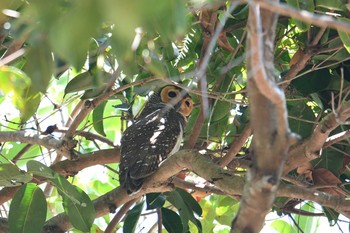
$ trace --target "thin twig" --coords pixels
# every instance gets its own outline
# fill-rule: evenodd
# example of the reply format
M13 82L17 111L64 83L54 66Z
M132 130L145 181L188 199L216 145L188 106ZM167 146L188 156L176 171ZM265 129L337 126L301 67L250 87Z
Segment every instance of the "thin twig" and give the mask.
M136 201L141 198L135 198L137 199L133 199L124 204L120 209L115 215L108 225L104 232L107 233L111 233L115 232L116 225L118 224L121 219L127 212Z
M18 50L1 59L0 62L0 67L6 65L11 62L24 55L26 51L24 48L22 48Z
M162 231L162 222L163 222L161 209L159 208L157 208L156 212L157 210L157 212L158 221L157 222L158 233L161 233Z

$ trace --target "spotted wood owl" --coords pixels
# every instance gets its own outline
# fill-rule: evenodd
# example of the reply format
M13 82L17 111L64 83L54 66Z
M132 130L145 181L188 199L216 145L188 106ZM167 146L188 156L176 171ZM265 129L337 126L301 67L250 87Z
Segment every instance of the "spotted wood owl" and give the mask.
M154 173L158 168L161 162L179 150L185 125L193 107L193 103L191 97L182 89L176 86L168 85L161 88L153 94L150 97L144 108L133 124L126 129L121 140L121 159L119 167L120 171L119 177L121 186L126 188L128 195L138 192L143 183L144 179Z

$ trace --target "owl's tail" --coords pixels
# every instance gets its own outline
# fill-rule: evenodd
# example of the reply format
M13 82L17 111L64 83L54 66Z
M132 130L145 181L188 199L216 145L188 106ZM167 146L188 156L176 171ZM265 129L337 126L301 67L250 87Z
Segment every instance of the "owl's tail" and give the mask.
M135 179L130 176L129 172L127 172L124 182L120 184L125 188L126 188L128 195L130 195L130 196L135 194L141 189L144 179L144 178Z

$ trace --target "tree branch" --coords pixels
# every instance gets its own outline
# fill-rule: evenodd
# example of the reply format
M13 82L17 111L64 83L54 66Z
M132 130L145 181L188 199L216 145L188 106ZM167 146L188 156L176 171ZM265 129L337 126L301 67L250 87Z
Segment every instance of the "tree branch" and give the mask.
M176 174L184 168L188 169L199 175L219 188L227 195L234 197L242 194L245 180L244 177L238 176L232 172L222 169L209 158L196 152L188 150L182 150L167 159L160 167L158 171L147 179L139 192L132 196L128 196L125 190L119 187L94 200L94 205L96 210L97 218L114 211L125 203L133 199L138 198L147 193L154 192L162 192L169 191L173 188L167 184L169 184L168 178ZM281 183L277 191L278 196L292 197L299 199L314 201L320 204L334 209L340 212L346 213L350 207L350 201L344 198L332 195L319 191L293 185L287 185ZM68 217L64 214L59 214L51 219L46 223L45 232L63 232L67 231L72 227L69 222ZM54 228L56 231L49 230Z
M113 233L116 226L122 218L129 210L132 206L137 200L138 199L133 199L123 205L110 222L104 232L107 233Z
M239 211L232 224L231 232L259 232L263 226L266 215L270 210L274 200L289 146L296 141L296 136L290 133L287 116L287 112L284 93L280 90L276 84L276 75L273 63L274 59L274 48L275 28L278 16L272 11L265 9L261 10L259 4L264 1L250 2L249 8L248 25L248 33L249 33L247 62L248 78L248 92L250 104L249 103L252 130L254 133L254 138L252 143L253 151L253 162L252 166L247 173L247 179ZM273 3L278 4L278 0Z
M100 165L119 162L120 156L120 152L118 146L117 148L102 150L79 156L77 160L65 160L57 163L50 166L51 169L57 173L65 177L77 175L76 174L80 171L88 167L100 164ZM0 190L0 205L11 199L16 192L20 187L5 187ZM37 183L41 183L45 181L45 179L37 178L33 182Z
M19 142L23 143L39 145L47 148L48 149L52 149L56 150L64 155L69 159L72 155L72 149L76 146L76 142L74 141L68 141L58 140L53 137L49 135L40 135L26 131L16 131L14 132L0 132L0 142L9 142L7 141Z
M263 9L271 11L281 15L289 16L290 17L299 20L318 26L322 28L325 27L329 27L334 29L343 31L349 33L350 33L350 24L340 21L336 20L335 18L327 15L317 15L305 10L298 10L284 3L278 3L277 5L275 1L270 1L266 0L268 1L259 1L260 7Z
M227 154L220 160L218 164L222 167L224 167L228 165L236 156L241 149L252 132L251 127L250 125L246 125L246 126L240 135L238 139L235 140L231 143L230 148Z
M91 101L88 100L84 102L84 103L80 111L73 120L69 127L69 128L63 140L67 140L72 138L75 133L75 132L80 124L91 111L103 102L107 100L114 95L129 88L133 86L141 85L151 81L160 80L163 78L161 77L150 77L152 78L145 79L138 81L125 85L113 90L114 89L107 88L105 92ZM115 71L113 75L114 77L118 77L120 72L119 70Z
M189 169L221 189L224 194L234 197L241 194L244 186L244 177L236 175L232 172L222 169L209 158L196 152L187 150L182 150L168 158L160 167L158 171L147 179L139 193L131 196L128 196L125 190L119 187L94 200L94 204L96 212L96 217L100 217L111 212L113 212L124 204L133 199L138 198L147 193L154 192L163 192L172 190L174 188L169 185L169 178L185 168ZM314 201L320 204L334 209L347 215L350 206L350 201L338 196L327 194L323 192L293 185L280 184L277 193L280 196L290 197L298 199ZM44 232L58 233L68 231L72 226L69 221L68 217L64 214L60 214L47 221ZM75 161L66 160L68 164Z
M290 151L284 169L283 173L286 174L292 170L320 156L320 152L324 145L330 133L336 128L347 120L350 116L350 102L344 102L336 113L332 112L322 119L322 121L316 127L314 131L310 137L299 144L293 147Z

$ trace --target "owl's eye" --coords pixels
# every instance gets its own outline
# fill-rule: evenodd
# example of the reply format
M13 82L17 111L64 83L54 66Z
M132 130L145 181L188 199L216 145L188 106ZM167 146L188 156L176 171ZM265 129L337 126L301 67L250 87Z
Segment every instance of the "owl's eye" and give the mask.
M169 97L172 98L176 97L177 95L177 93L173 91L169 91L168 94Z
M191 103L189 101L185 101L186 106L189 107L190 107Z

